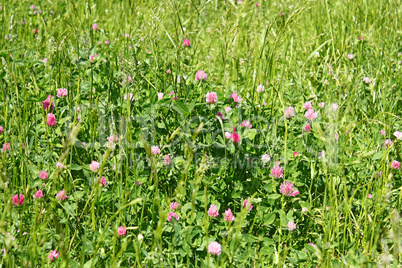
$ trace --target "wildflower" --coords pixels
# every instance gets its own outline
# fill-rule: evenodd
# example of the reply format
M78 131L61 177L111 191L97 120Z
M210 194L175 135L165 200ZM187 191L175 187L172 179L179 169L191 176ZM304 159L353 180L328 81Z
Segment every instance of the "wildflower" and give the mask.
M225 132L225 137L226 139L230 139L231 137L231 133L227 132Z
M110 142L117 142L118 140L118 136L116 135L112 135L108 137L107 136L107 140Z
M308 243L308 245L312 246L315 250L316 249L316 245L312 243ZM307 251L306 249L305 251Z
M190 45L190 41L188 39L184 39L183 42L183 46L185 47L189 47Z
M283 176L283 169L280 165L280 164L279 160L276 165L275 164L271 171L271 176L274 178L282 178Z
M160 154L160 150L158 146L152 146L151 149L151 153L154 155Z
M5 150L9 151L10 149L9 150L10 143L7 143L3 144L2 152L3 151L4 153Z
M293 157L295 157L299 156L299 152L296 151L293 153Z
M262 162L264 163L268 163L271 159L269 155L268 154L264 154L262 157Z
M372 199L372 194L368 194L368 198L371 199Z
M47 62L47 58L43 58L42 61L45 65Z
M352 60L354 57L354 55L352 54L347 54L347 58L350 60Z
M99 170L100 164L96 161L92 161L90 165L90 169L95 173Z
M170 96L174 94L176 93L172 92L174 91L170 92L169 91L168 96Z
M30 8L32 10L34 10L35 9L35 5L31 5Z
M303 207L302 210L303 213L307 212L309 210L305 207Z
M375 178L381 178L382 174L382 172L380 171L376 173L378 174L375 175Z
M233 102L235 102L239 103L243 101L243 99L242 99L238 96L237 92L235 92L231 94L229 98L233 98Z
M306 132L310 132L311 130L311 126L307 123L305 127L302 129Z
M243 208L245 208L249 210L250 211L252 211L253 207L252 202L247 199L246 198L243 204Z
M197 72L195 76L195 80L206 80L207 78L207 76L205 72L201 70L197 71Z
M252 123L251 125L250 121L246 120L242 122L241 126L248 127L250 130L252 127Z
M296 190L290 195L293 197L301 193L297 190Z
M396 133L395 131L393 135L398 139L402 139L402 132L398 131L396 131Z
M166 166L171 164L171 160L169 155L165 155L163 162L164 166L165 164Z
M223 121L224 118L223 114L221 112L217 112L217 116L219 116Z
M48 256L49 260L52 261L53 261L53 258L57 258L56 259L59 257L59 253L55 250L51 250Z
M125 76L122 82L123 85L126 81L129 83L133 83L133 79L129 74L126 78Z
M56 125L57 121L55 115L52 113L48 113L47 116L47 125L51 127L54 127Z
M293 192L293 184L287 181L283 182L280 186L280 193L284 195L285 196L291 196Z
M266 102L264 100L263 102L263 106L267 106Z
M125 236L126 234L126 230L125 226L120 226L119 228L118 226L117 233L119 236Z
M225 112L227 113L231 110L233 109L230 107L225 107Z
M218 212L217 206L215 204L211 204L209 210L208 208L208 212L207 212L209 216L216 217L214 218L218 217L219 213Z
M102 176L99 180L98 178L98 183L101 183L105 188L107 185L107 183L105 177Z
M92 26L92 30L94 31L98 30L98 26L95 22Z
M181 84L180 83L181 81L181 77L179 76L177 76L177 83Z
M385 132L382 128L381 131L380 131L382 136L385 136L386 133Z
M32 29L32 33L36 35L37 33L38 35L38 29Z
M170 205L170 209L173 210L178 210L180 208L180 204L176 202L172 202Z
M339 107L338 104L332 104L331 106L331 110L334 111L336 111L338 108Z
M18 206L23 204L24 202L24 195L22 194L15 194L12 199L14 203L15 206Z
M167 74L170 74L170 69L167 69L166 73L167 71Z
M39 199L43 197L43 193L42 190L37 190L37 191L33 196L34 199Z
M319 107L322 108L326 107L325 106L325 104L326 103L323 102L319 103Z
M220 255L221 253L221 245L218 243L214 241L212 242L208 245L208 253L214 255Z
M109 45L109 40L104 41L105 44L108 45Z
M56 198L60 201L64 201L67 197L65 190L61 190L61 191L57 193Z
M394 169L399 170L400 168L400 162L399 162L395 160L393 160L391 164L391 168Z
M294 116L295 115L294 111L294 107L290 106L289 108L288 106L288 110L287 108L284 113L286 118L290 118Z
M131 93L126 94L124 96L124 100L126 101L128 98L132 103L134 100L134 95Z
M230 139L235 143L241 142L240 141L240 137L239 135L235 133L235 129L236 127L233 128L233 133L231 135Z
M125 38L129 38L129 34L126 33L124 36Z
M257 8L261 5L257 2L256 5Z
M256 91L259 93L263 92L265 89L264 85L260 84L259 86L258 84Z
M58 88L57 95L59 98L63 98L68 96L68 92L67 89L63 88L60 88L59 90Z
M54 96L50 95L48 95L46 101L45 99L42 103L43 108L46 112L46 110L52 111L55 107L54 102L53 103Z
M65 168L65 164L64 166L61 162L57 162L56 165L57 168L61 169Z
M305 114L304 116L308 119L310 120L314 120L317 116L317 112L316 114L313 109L309 109Z
M174 212L170 212L167 217L167 219L170 223L172 219L172 217L176 219L178 222L179 220L179 216Z
M339 136L336 132L334 136L335 136L335 141L338 141L339 137Z
M389 139L387 139L383 141L383 147L386 148L387 148L393 144L393 142Z
M297 227L295 223L291 221L288 223L288 228L286 228L290 231L292 231L296 229Z
M209 104L216 103L217 101L217 96L216 92L208 92L206 95L206 102Z
M163 93L158 93L157 96L158 96L158 100L162 100L164 95Z
M39 177L40 178L44 180L47 180L48 178L48 174L45 170L42 170L41 172L40 170Z
M92 54L89 56L89 60L92 62L94 62L96 60L97 54Z
M310 101L307 102L303 104L303 108L307 110L312 109L312 105Z
M370 83L369 77L365 77L361 80L368 84Z
M0 126L0 135L3 131L3 128L4 127Z
M225 221L231 222L235 220L235 218L230 208L229 209L225 211L224 216Z

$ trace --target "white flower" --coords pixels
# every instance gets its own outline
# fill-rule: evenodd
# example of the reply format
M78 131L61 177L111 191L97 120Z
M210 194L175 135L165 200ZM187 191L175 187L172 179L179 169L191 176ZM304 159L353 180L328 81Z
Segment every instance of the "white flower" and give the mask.
M262 157L263 164L264 163L268 163L271 159L269 155L268 154L264 154Z
M263 92L265 89L265 88L261 83L259 86L258 84L256 91L259 93Z
M395 133L394 131L394 135L397 139L401 139L402 137L402 132L398 131L396 131Z

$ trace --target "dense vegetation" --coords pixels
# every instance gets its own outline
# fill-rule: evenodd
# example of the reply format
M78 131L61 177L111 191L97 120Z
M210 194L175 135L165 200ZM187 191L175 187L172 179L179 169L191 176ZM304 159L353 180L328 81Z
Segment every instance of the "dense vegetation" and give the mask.
M331 1L231 0L145 1L124 0L120 1L3 1L0 12L1 28L0 112L1 168L0 183L1 216L0 229L1 267L346 267L398 267L402 264L401 243L402 186L400 165L402 149L402 78L401 2L397 0L383 1Z

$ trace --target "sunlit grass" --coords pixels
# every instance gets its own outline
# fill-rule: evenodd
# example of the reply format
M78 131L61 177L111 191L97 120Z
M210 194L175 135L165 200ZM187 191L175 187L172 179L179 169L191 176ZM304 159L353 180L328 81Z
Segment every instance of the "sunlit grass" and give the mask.
M214 267L365 267L401 265L401 175L392 160L401 161L401 140L397 131L401 131L401 78L402 42L399 30L401 7L399 1L270 1L200 0L170 1L108 1L36 3L5 1L1 7L1 89L0 124L3 128L0 138L2 143L0 193L2 209L0 224L1 265L5 266L140 267ZM306 119L304 104L309 101L318 116L312 120ZM47 111L42 104L49 96L55 108ZM55 115L56 125L46 124L49 112ZM58 88L68 89L67 97L57 97ZM225 213L230 208L235 221L225 221ZM219 216L209 211L212 203L217 206ZM215 240L221 247L218 256L218 248L207 248ZM286 116L288 107L294 107L295 116ZM43 192L43 198L32 198L39 189ZM39 177L43 169L49 174L47 180ZM181 208L170 208L171 201L179 203ZM216 91L217 100L205 96ZM64 189L67 199L56 197ZM98 161L99 167L90 167L91 161ZM287 190L280 187L285 181L289 182ZM254 207L243 206L246 198ZM241 137L238 143L233 131Z

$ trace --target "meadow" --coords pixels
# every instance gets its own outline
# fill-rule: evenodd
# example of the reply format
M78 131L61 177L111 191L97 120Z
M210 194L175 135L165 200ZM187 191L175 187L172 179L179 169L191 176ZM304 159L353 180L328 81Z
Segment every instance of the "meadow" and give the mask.
M0 4L1 58L0 81L0 203L0 267L402 267L402 185L400 165L402 150L402 6L400 0L327 0L305 1L268 0L28 1L4 1Z

